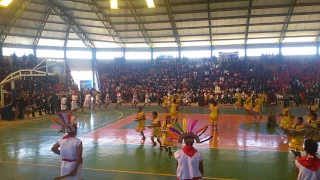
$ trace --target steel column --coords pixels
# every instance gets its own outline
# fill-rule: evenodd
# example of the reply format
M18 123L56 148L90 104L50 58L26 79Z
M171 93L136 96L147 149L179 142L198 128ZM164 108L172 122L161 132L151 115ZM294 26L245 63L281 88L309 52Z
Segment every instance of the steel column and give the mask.
M279 41L279 43L282 43L286 36L287 30L289 25L291 21L292 16L296 6L297 0L291 0L291 4L289 8L284 22L280 36Z
M245 59L247 59L247 44L245 44L244 47Z
M316 43L316 50L317 54L316 52L317 57L320 57L319 50L320 52L319 48L320 48L319 46L320 42L318 40Z
M279 54L282 55L282 43L280 43L278 44L279 48Z
M13 13L10 17L8 21L5 25L0 34L0 42L2 42L3 43L11 30L13 26L19 18L22 13L28 5L30 2L30 0L25 0L27 1L24 1L15 9Z
M181 47L178 47L178 52L180 61L182 59L181 56Z
M247 43L248 36L250 23L251 16L252 4L253 0L249 0L248 14L246 24L245 40L245 46Z
M64 54L64 59L67 63L67 48L65 47L63 48Z
M123 58L126 59L126 48L121 49L123 50Z
M11 102L15 101L16 97L16 93L15 82L13 79L11 82Z
M3 60L3 44L4 43L0 42L0 60Z
M211 56L211 60L213 56L213 51L212 53L213 48L212 35L212 28L211 17L211 13L210 0L207 0L208 17L209 28L210 40L210 44Z
M44 0L48 5L63 21L76 33L78 37L82 40L86 47L94 48L95 46L87 35L73 19L73 18L64 11L62 6L58 4L57 0Z
M33 56L36 57L37 57L37 46L33 46Z
M172 29L175 41L178 47L181 47L180 37L178 32L177 27L175 22L173 13L171 7L169 0L163 0L166 7L166 11L167 11L170 22Z
M153 47L153 46L152 42L148 33L140 16L140 15L134 7L132 0L127 0L125 1L130 10L133 15L135 19L138 24L140 30L144 38L147 45L151 47Z
M151 48L151 60L153 63L154 59L154 48Z
M2 85L1 84L0 89L1 96L0 99L1 97L0 102L1 108L5 107L4 106L4 89L3 91L4 86Z
M97 87L96 86L95 78L96 76L96 71L95 73L96 65L96 48L92 48L92 68L93 82L92 80L93 84L93 88Z
M53 10L49 7L48 7L45 12L45 14L41 17L39 26L37 31L36 36L33 41L33 45L35 46L38 45L40 39L45 26L50 15L52 11Z

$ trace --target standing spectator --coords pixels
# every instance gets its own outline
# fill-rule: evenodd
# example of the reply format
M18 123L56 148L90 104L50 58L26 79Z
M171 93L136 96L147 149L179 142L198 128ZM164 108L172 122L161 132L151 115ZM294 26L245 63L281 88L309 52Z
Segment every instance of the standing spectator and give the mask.
M317 142L312 139L307 139L304 144L305 144L305 147L304 148L307 154L305 157L299 158L295 161L295 163L297 171L297 180L319 180L320 178L320 160L316 155L316 151L317 153L318 146Z

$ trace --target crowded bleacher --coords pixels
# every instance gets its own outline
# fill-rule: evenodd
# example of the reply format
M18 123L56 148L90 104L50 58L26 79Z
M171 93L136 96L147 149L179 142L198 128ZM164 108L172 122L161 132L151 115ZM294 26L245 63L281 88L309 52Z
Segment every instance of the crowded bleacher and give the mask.
M30 77L23 77L15 81L15 88L14 93L11 88L11 83L4 84L4 88L5 92L4 101L5 105L12 107L12 110L15 111L15 119L22 119L26 117L35 117L37 110L37 115L52 114L60 110L60 99L62 94L66 95L70 95L72 90L78 90L77 86L74 82L71 76L70 70L71 69L67 68L65 79L61 80L58 76ZM13 60L11 61L6 58L0 59L0 82L10 74L16 71L26 69L32 69L41 61L32 55L26 56L18 57L14 53L11 58Z
M119 91L123 94L124 99L129 100L132 96L132 92L138 89L140 92L159 93L164 93L170 90L178 92L192 91L193 95L206 94L214 92L220 95L221 98L233 97L237 91L244 91L267 94L271 102L276 101L278 95L278 99L293 100L300 103L307 92L312 101L318 94L318 72L319 66L316 60L301 60L283 61L281 56L262 55L259 60L227 60L217 63L213 60L191 61L185 58L184 60L173 59L165 61L145 62L127 62L123 61L120 63L113 62L99 61L97 65L102 86L102 91L108 90L114 98ZM216 86L221 91L215 92ZM141 95L142 100L144 95Z
M97 67L101 86L99 90L102 92L101 101L105 98L106 94L110 95L111 99L115 102L118 94L121 93L122 98L127 102L131 102L133 93L136 92L142 102L146 93L150 93L150 98L152 102L161 101L161 98L169 92L183 95L188 92L193 102L197 102L197 97L204 96L217 95L218 99L221 104L233 104L236 92L249 92L255 94L263 93L267 95L269 102L286 101L294 101L298 106L306 96L310 103L318 96L319 89L318 82L319 63L315 60L292 60L283 62L283 59L272 55L262 55L259 60L238 60L240 59L218 61L217 58L200 60L194 61L187 58L162 60L157 59L154 61L127 61L121 57L114 61L97 61ZM11 93L10 83L6 84L4 89L8 92L5 97L5 104L11 104L17 110L16 114L16 118L20 119L24 118L25 113L27 117L35 116L36 110L41 115L54 113L60 109L60 100L62 96L66 96L70 100L73 91L78 91L78 87L74 82L68 67L66 79L62 82L58 77L53 76L41 77L28 77L15 81L17 98L11 103ZM1 60L0 75L0 80L2 80L11 73L18 70L23 69L33 68L39 61L31 55L18 58L14 53L11 62L6 59ZM79 104L82 104L86 90L81 89L79 93ZM95 93L96 89L89 89L92 95Z

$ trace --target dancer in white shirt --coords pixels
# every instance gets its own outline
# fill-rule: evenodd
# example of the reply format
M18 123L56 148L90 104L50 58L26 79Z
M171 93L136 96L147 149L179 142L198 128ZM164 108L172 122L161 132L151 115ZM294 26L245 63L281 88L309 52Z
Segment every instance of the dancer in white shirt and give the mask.
M75 92L72 96L71 101L72 99L71 106L71 113L76 111L78 107L77 100L78 102L78 96Z
M60 175L62 176L64 180L83 180L83 171L82 164L83 160L82 156L83 148L82 142L80 139L76 138L77 132L77 124L74 122L76 118L75 117L71 117L71 114L68 115L68 120L65 120L58 114L61 120L53 120L56 122L62 123L62 130L59 132L66 133L67 133L67 135L58 140L52 147L51 149L55 154L60 155L62 160L61 165L61 171Z
M123 101L121 97L121 93L119 92L117 95L117 103L116 107L117 109L120 104L120 107Z
M147 92L146 91L145 98L145 103L143 107L145 107L148 103L149 105L147 106L150 106L151 101L150 98L150 94Z
M84 108L88 108L90 111L91 107L91 96L89 92L87 92L85 96L85 99L84 104L82 110L83 113L84 109Z
M132 104L133 102L132 107L136 107L138 103L138 96L136 92L133 93Z
M95 104L93 108L94 109L97 105L100 109L101 99L100 101L101 98L100 91L98 91L95 96Z
M105 103L106 103L105 108L107 108L107 107L111 102L110 97L108 93L109 92L106 92Z
M61 111L66 111L67 109L67 99L65 95L62 95L61 102Z
M193 147L194 142L198 143L202 143L211 140L212 136L204 138L201 142L199 136L202 136L208 128L208 125L201 128L196 131L194 129L198 121L198 119L192 122L187 122L187 120L183 118L183 128L178 124L174 126L178 127L177 129L171 128L170 129L173 133L182 134L178 138L178 143L183 143L187 144L182 149L175 152L174 157L177 162L177 179L182 180L198 180L202 178L204 174L203 161L202 154ZM188 124L187 123L192 123Z

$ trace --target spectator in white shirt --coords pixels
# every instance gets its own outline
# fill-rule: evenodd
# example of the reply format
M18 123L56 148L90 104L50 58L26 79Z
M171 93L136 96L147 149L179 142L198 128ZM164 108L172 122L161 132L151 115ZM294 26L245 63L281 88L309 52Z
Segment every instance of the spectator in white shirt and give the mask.
M295 162L296 167L297 171L297 180L320 180L320 160L316 155L316 151L317 153L318 146L317 142L312 139L307 139L304 144L305 144L305 147L304 148L307 154L305 157L298 158Z

